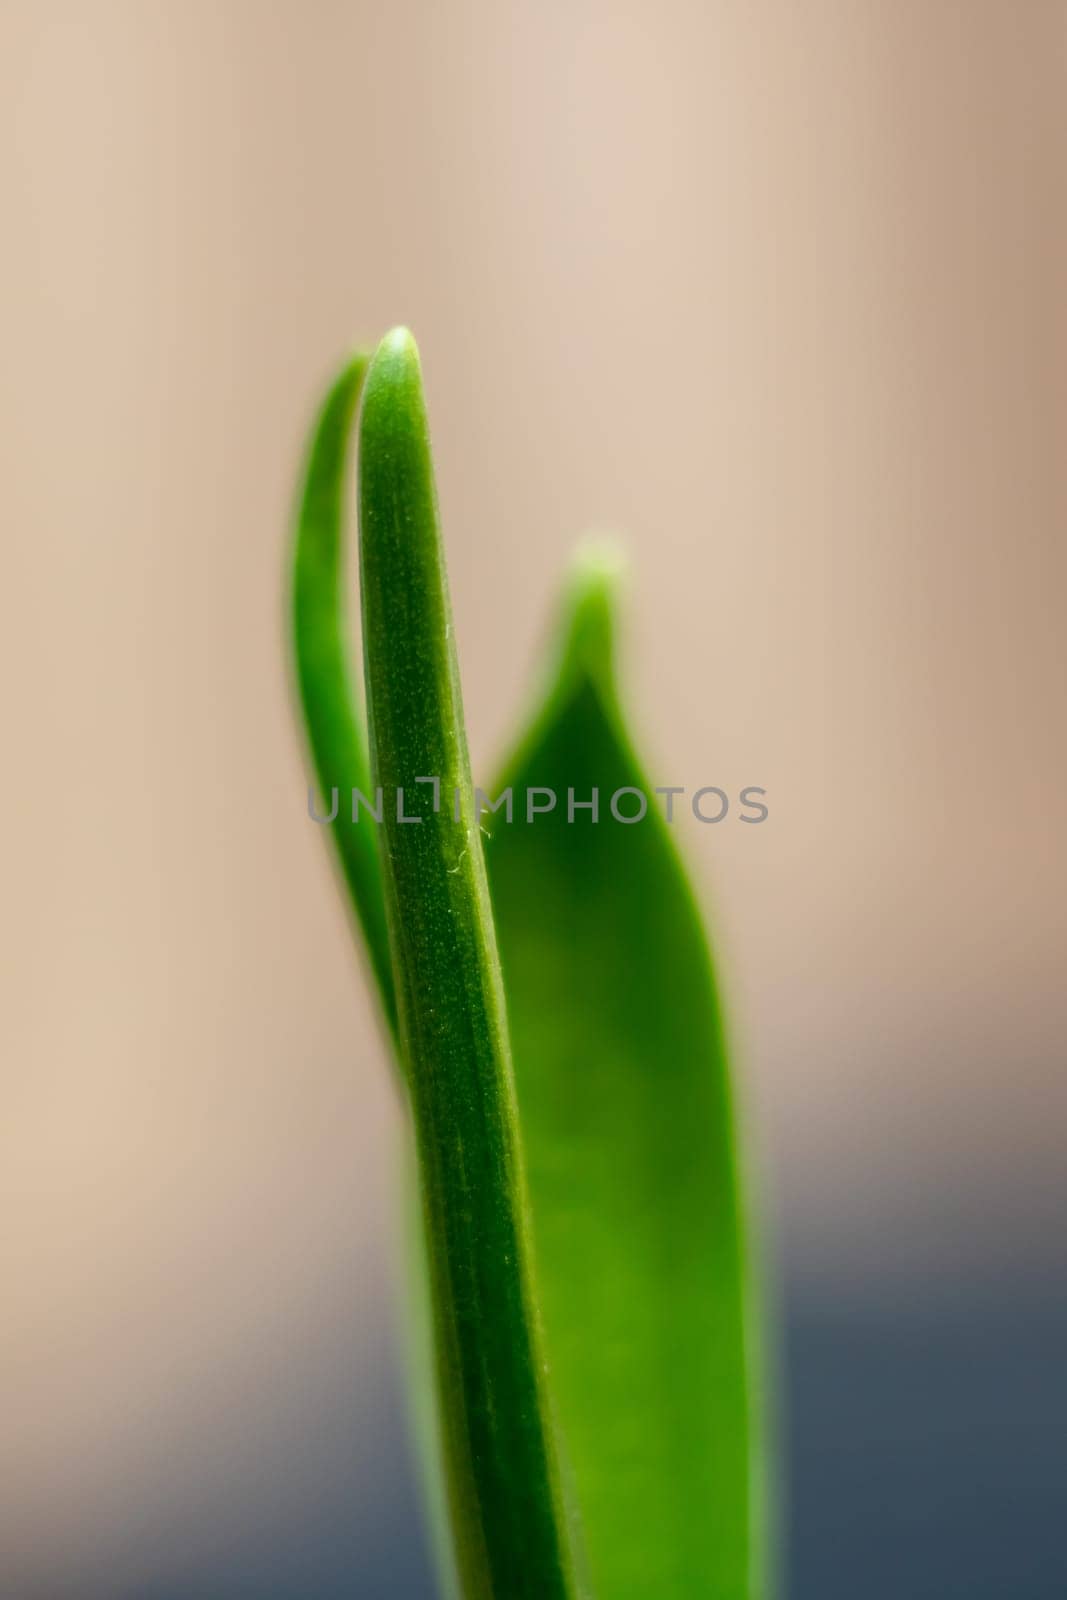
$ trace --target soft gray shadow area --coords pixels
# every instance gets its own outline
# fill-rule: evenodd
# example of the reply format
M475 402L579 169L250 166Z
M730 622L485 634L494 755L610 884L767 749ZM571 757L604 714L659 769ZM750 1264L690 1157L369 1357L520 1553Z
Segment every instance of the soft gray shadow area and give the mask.
M1067 1301L1061 1279L1000 1285L962 1285L930 1306L922 1292L903 1293L891 1309L795 1294L788 1307L787 1360L791 1398L789 1556L791 1600L974 1600L1060 1600L1067 1591L1067 1533L1063 1513L1063 1456L1067 1427Z
M1058 1282L1030 1280L1004 1285L960 1283L951 1294L902 1289L892 1306L792 1284L785 1294L784 1360L788 1387L787 1426L788 1503L783 1597L793 1600L992 1600L1060 1600L1067 1591L1067 1540L1062 1513L1063 1440L1067 1435L1067 1298ZM404 1432L396 1374L391 1375L381 1434L375 1441L375 1506L368 1516L365 1471L339 1450L334 1476L301 1487L302 1517L246 1530L184 1561L172 1546L158 1549L153 1583L148 1552L140 1552L142 1578L108 1589L111 1600L433 1600L435 1592Z

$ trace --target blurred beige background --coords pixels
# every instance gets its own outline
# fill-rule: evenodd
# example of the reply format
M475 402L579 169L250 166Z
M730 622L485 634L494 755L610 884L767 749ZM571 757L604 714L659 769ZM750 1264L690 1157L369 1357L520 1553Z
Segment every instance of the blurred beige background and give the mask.
M1062 1257L1065 868L1063 790L1067 8L1050 0L838 0L649 4L15 3L0 7L4 321L0 432L6 558L3 1096L0 1173L5 1600L152 1593L142 1539L179 1554L314 1511L316 1474L347 1460L361 1526L385 1515L382 1455L397 1432L388 1272L395 1106L319 833L309 825L280 641L287 520L310 407L346 348L404 320L417 332L427 376L472 746L485 771L521 700L566 552L588 528L620 530L635 563L629 682L661 782L768 788L766 827L687 828L688 851L711 895L789 1272L843 1294L943 1293L960 1272L994 1277Z

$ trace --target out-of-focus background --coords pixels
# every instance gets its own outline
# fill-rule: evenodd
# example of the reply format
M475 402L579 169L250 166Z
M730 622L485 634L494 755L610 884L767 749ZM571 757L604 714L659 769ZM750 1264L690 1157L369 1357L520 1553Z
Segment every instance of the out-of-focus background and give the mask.
M485 772L522 699L563 562L584 530L620 529L635 564L628 673L636 714L661 782L768 788L766 826L689 827L684 839L712 906L768 1182L784 1324L787 1591L793 1600L1062 1600L1067 1587L1063 783L1067 209L1067 7L1052 0L349 4L310 0L7 0L0 13L3 228L4 765L0 1391L1 1600L424 1600L431 1592L401 1403L402 1350L391 1270L397 1105L319 830L310 826L281 650L286 528L309 412L344 351L403 320L417 331L426 369L473 753Z

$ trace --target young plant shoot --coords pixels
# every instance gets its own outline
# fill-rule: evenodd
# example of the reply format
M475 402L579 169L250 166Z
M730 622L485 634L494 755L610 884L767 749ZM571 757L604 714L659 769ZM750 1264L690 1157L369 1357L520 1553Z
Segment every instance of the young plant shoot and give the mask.
M477 791L471 777L419 355L403 328L348 363L327 396L313 434L297 521L291 604L295 674L319 803L378 994L413 1138L420 1232L412 1266L425 1316L424 1367L412 1384L432 1398L424 1428L430 1496L444 1520L441 1581L473 1600L767 1600L769 1578L764 1411L758 1299L731 1077L708 939L667 818L632 746L616 680L618 558L604 548L581 552L568 582L541 695L495 782ZM363 696L351 671L345 600L345 505L352 438L358 438L358 542L363 641Z

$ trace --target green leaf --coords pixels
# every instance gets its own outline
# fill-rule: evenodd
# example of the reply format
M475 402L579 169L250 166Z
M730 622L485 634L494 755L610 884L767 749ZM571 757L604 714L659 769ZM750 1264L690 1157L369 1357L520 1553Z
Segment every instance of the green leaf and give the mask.
M499 991L471 796L415 349L400 336L383 346L379 418L363 441L378 503L378 661L385 676L387 741L414 760L407 778L438 774L446 809L450 779L432 749L452 759L462 804L450 847L442 818L388 826L391 916L415 1031L400 1053L417 1064L414 1104L439 1382L437 1409L418 1408L431 1455L443 1454L466 1595L572 1594L574 1587L547 1418L550 1399L563 1428L598 1600L699 1595L750 1600L764 1593L765 1495L753 1287L721 1030L704 933L667 826L656 816L629 827L611 821L607 798L621 786L649 792L621 720L613 678L613 574L587 561L570 595L559 660L542 709L495 790L514 785L520 821L496 819L489 860L508 985L523 1136L533 1194L538 1294L551 1363L552 1396L545 1395L525 1244L525 1211ZM331 390L316 424L298 522L292 598L296 674L320 791L339 790L339 816L330 831L391 1021L396 1020L377 828L348 816L351 788L373 795L361 707L348 669L342 543L349 434L367 364L356 356ZM560 809L527 825L521 807L527 784L558 791ZM601 788L601 821L564 820L568 787L580 799ZM426 786L407 796L406 813L427 812ZM455 979L475 952L475 988ZM438 831L419 860L424 826Z
M359 467L360 557L365 669L372 772L384 795L383 872L387 921L396 985L400 1048L412 1111L427 1244L443 1455L458 1568L466 1600L561 1600L576 1593L530 1283L525 1188L518 1145L512 1071L497 950L470 774L418 355L410 334L399 329L381 342L368 372L361 416ZM438 779L440 805L435 809L431 782Z
M364 812L358 825L351 817L351 791L356 788L374 803L364 709L350 668L345 580L345 502L349 473L352 429L370 357L359 352L345 365L325 396L313 426L296 517L291 585L291 652L304 729L325 815L333 809L333 791L337 790L337 816L326 830L338 861L391 1036L392 1056L397 1054L395 998L377 833ZM433 1375L433 1338L421 1213L411 1198L417 1186L414 1158L404 1143L404 1209L408 1251L406 1329L408 1343L409 1409L442 1593L456 1593L452 1544L441 1472L440 1428Z
M580 1511L593 1592L601 1600L752 1600L764 1592L763 1466L753 1278L742 1197L735 1118L718 998L701 918L662 808L634 753L618 704L613 664L614 575L611 562L594 555L582 563L567 604L557 665L544 702L491 794L513 788L514 821L495 812L487 855L506 986L535 1245L536 1277L556 1409ZM611 817L609 798L620 789L639 790L650 802L644 819L625 825ZM559 795L555 810L526 822L526 790L540 786ZM585 801L599 788L599 821L580 808L568 822L568 791ZM618 802L626 816L640 807L632 793Z
M345 497L352 426L368 364L368 356L359 353L351 359L328 392L313 431L297 518L291 589L292 655L304 724L324 810L317 814L328 817L336 791L337 815L328 830L359 923L388 1025L395 1031L394 987L386 927L380 858L375 827L353 822L351 811L353 789L373 799L365 727L350 668L344 562Z

